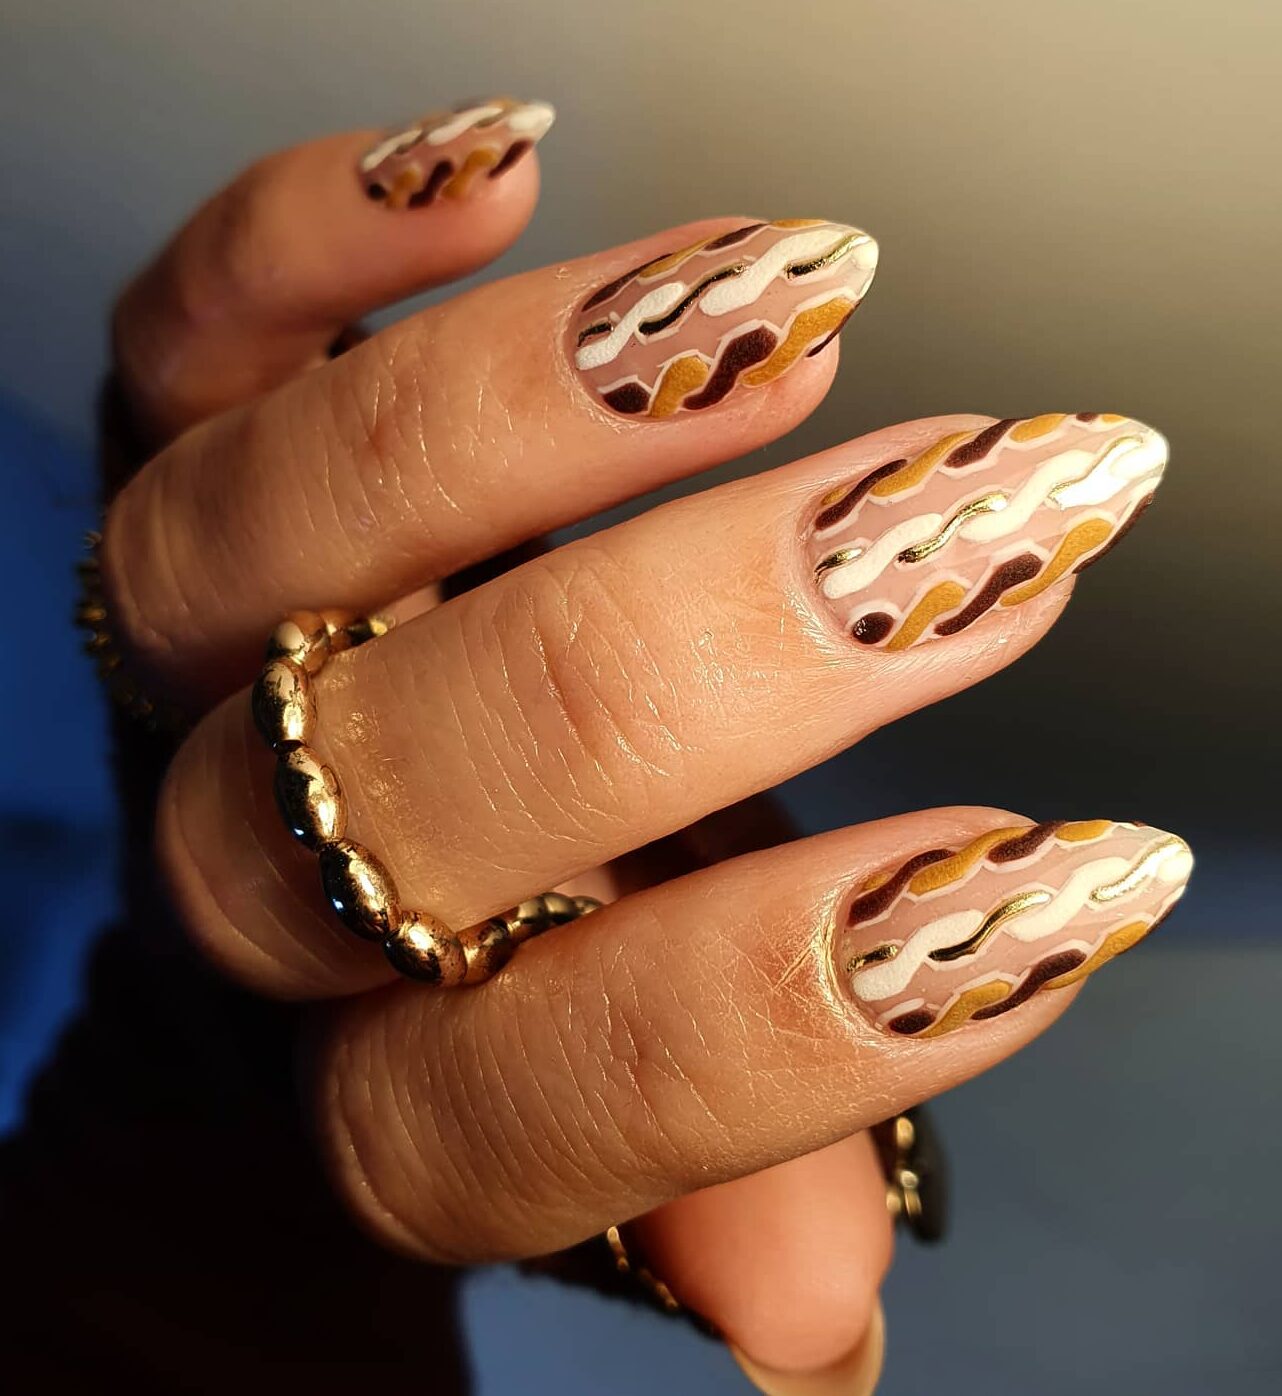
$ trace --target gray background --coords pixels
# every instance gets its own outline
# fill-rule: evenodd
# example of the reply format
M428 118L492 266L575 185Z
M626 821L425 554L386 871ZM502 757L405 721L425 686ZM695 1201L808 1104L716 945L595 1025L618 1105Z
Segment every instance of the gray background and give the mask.
M878 282L845 340L838 386L809 424L736 469L754 470L895 420L948 411L1118 410L1153 422L1172 439L1173 468L1142 529L1084 584L1052 638L1005 675L878 735L786 792L807 829L952 800L1006 805L1038 817L1138 816L1191 837L1201 865L1187 904L1153 945L1110 972L1045 1041L940 1104L960 1179L958 1236L942 1254L904 1253L887 1289L892 1358L884 1391L913 1396L934 1386L997 1393L1276 1391L1282 1364L1275 1313L1282 1139L1275 1105L1279 1039L1269 987L1278 980L1277 616L1282 590L1277 453L1282 13L1275 0L908 0L904 3L524 3L6 0L0 64L0 359L5 585L48 640L61 681L37 708L10 649L3 717L49 735L3 757L5 856L32 867L32 838L48 855L66 935L41 937L45 956L5 949L3 1103L11 1118L23 1075L73 993L75 956L106 895L101 858L72 886L57 838L101 848L111 819L99 745L64 631L66 562L93 495L85 450L111 292L195 202L261 150L341 127L395 121L445 100L502 90L553 100L562 117L544 146L545 202L529 234L488 276L569 257L703 214L821 215L865 225L883 244ZM500 1273L478 1280L469 1305L478 1332L511 1334L478 1355L483 1392L738 1391L724 1355L674 1327Z

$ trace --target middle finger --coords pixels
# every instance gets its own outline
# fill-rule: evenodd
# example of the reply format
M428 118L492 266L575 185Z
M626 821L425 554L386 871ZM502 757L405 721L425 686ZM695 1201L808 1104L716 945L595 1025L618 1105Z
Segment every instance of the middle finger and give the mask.
M1054 621L1073 573L1108 550L1151 497L1166 461L1163 438L1134 421L1095 414L1054 414L1015 423L947 417L896 427L800 463L679 501L528 563L329 663L320 678L318 752L339 774L350 805L349 836L374 850L394 874L403 902L463 927L823 761L874 728L995 672L1034 643ZM248 725L243 697L211 714L178 755L160 809L162 851L184 919L217 961L264 992L306 996L360 991L391 976L377 950L342 933L320 893L314 859L290 841L271 802L271 758Z

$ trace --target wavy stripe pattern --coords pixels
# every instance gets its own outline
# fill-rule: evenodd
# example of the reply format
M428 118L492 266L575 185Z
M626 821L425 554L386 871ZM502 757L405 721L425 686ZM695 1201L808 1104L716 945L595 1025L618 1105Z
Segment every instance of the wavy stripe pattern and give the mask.
M465 199L483 179L498 179L522 159L550 129L556 114L548 103L498 98L434 113L381 139L360 161L357 172L367 195L390 209L417 208L431 203L438 197Z
M1115 415L1055 413L945 435L913 457L885 462L821 501L807 541L819 591L838 621L861 645L899 651L919 642L959 633L999 606L1004 609L1026 603L1105 554L1127 531L1156 489L1166 464L1166 442L1150 427Z
M842 328L870 285L876 263L876 243L860 230L817 220L787 220L749 225L656 258L617 277L586 298L570 330L568 348L576 368L604 404L622 415L661 418L715 406L734 391L766 386L825 345Z
M929 849L864 882L850 903L846 922L834 945L841 973L855 1003L880 1027L899 1035L939 1036L973 1019L983 1020L1013 1009L1040 990L1073 984L1138 942L1167 912L1184 890L1192 865L1191 852L1180 838L1140 825L1099 820L999 827L956 849Z

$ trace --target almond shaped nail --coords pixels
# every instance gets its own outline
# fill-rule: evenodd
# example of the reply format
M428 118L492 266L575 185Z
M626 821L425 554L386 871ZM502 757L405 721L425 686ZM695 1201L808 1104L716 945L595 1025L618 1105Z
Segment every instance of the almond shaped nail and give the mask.
M838 975L858 1009L882 1030L901 1036L931 1038L1008 1013L1036 994L1077 983L1140 940L1159 923L1184 892L1193 864L1191 850L1179 837L1144 825L1097 820L997 828L959 847L929 849L867 880L850 901L834 945Z
M712 408L737 393L774 381L807 356L815 355L839 332L866 292L876 269L877 245L867 233L845 225L818 220L787 220L752 224L660 256L601 287L584 301L571 328L569 352L590 391L614 411L627 416L661 418Z
M451 110L435 112L385 137L364 156L359 165L360 179L367 195L393 209L417 208L431 203L438 197L460 200L484 185L483 181L499 178L521 160L547 132L555 120L555 110L545 102L521 102L506 97L463 104Z
M1109 551L1139 517L1160 482L1168 456L1166 439L1143 423L1111 414L1081 413L1005 420L984 428L945 435L914 457L888 460L824 499L808 533L809 555L822 601L860 644L895 651L960 632L992 610L1014 607L1065 581Z

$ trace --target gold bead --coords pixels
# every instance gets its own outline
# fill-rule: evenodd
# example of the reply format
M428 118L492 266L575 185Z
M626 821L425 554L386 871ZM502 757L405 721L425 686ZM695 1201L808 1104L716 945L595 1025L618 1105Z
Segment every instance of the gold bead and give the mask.
M564 924L576 919L578 913L573 898L554 892L543 893L540 899L543 903L546 922L552 926Z
M550 923L546 914L543 897L535 897L526 900L495 918L503 924L512 938L519 943L539 934L549 928Z
M518 942L502 919L496 917L470 929L461 938L467 963L466 984L477 984L489 979L503 967L515 952Z
M352 840L341 838L322 846L319 861L323 888L338 916L351 931L365 939L384 940L398 927L402 919L397 890L390 874L372 852Z
M407 913L400 924L384 942L384 950L392 966L402 975L421 982L448 987L459 985L464 981L469 968L461 940L446 923L428 913Z
M335 773L312 748L300 744L282 752L277 763L274 788L278 808L288 828L306 847L317 849L323 844L344 837L347 819L347 804Z
M280 659L268 663L261 672L253 688L251 704L255 726L274 750L288 743L310 743L315 733L317 717L315 700L310 679L305 670L291 661Z
M576 915L581 916L586 915L601 908L601 901L591 896L581 895L573 897L573 901Z
M330 649L329 631L324 618L316 612L299 611L290 614L275 628L269 639L266 654L268 660L285 659L293 662L313 675L319 672L329 657Z

